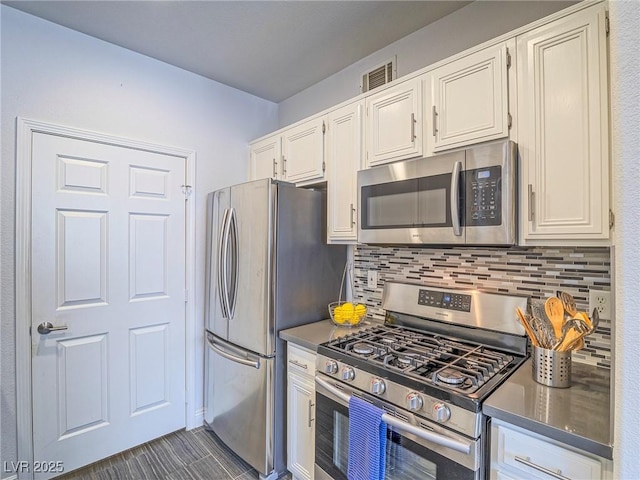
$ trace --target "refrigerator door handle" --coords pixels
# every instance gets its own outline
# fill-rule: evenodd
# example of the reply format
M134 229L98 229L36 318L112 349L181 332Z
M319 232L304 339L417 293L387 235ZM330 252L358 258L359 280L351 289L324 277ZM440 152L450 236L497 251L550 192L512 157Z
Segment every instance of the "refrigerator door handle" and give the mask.
M210 347L217 353L221 356L231 361L247 366L253 367L260 370L260 362L258 359L254 360L245 359L245 358L238 357L227 352L222 349L217 345L207 336L207 342Z
M229 316L229 320L234 318L239 280L238 278L239 270L239 244L236 212L234 208L230 208L229 223L229 234L232 238L231 255L231 260L232 272L231 279L232 283L231 288L227 288Z
M218 291L220 296L222 313L223 317L229 319L229 305L227 279L227 260L228 238L229 219L230 213L229 209L225 209L223 217L219 243L218 258Z

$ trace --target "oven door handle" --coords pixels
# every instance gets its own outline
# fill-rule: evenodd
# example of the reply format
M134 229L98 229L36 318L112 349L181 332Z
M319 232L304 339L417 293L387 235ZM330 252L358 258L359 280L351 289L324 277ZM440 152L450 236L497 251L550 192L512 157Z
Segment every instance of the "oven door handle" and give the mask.
M462 453L467 454L471 454L472 445L466 442L462 442L447 436L437 433L429 431L402 421L386 413L382 414L382 420L388 425L395 427L400 430L411 433L425 440L441 446L447 447ZM351 396L337 388L330 383L316 375L315 382L328 391L348 404Z

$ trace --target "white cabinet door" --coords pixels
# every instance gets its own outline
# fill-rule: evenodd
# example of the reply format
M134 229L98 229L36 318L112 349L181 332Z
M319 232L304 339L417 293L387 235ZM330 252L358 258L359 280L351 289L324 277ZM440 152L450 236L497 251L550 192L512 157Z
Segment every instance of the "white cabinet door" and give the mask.
M327 120L326 147L327 173L327 237L329 242L355 242L357 238L356 216L357 210L357 171L360 166L361 159L362 127L361 119L362 101L342 108L330 113Z
M314 382L315 356L313 352L288 344L287 354L288 358L287 415L287 468L293 475L294 479L312 480L314 476L315 450L315 386Z
M496 420L492 420L491 433L491 479L502 479L518 478L537 479L568 478L590 480L599 480L607 477L606 468L606 460L589 453L582 451L548 438L512 425Z
M250 180L255 180L270 177L276 179L280 178L278 167L281 157L281 140L279 135L276 135L250 145L250 172L249 176Z
M436 152L451 148L508 136L508 106L507 63L508 47L506 42L475 53L440 67L430 73L431 85L431 107L425 115L430 115L426 134L429 153ZM515 50L515 41L513 45L511 50Z
M324 118L318 118L309 121L285 131L283 135L283 179L290 182L297 183L324 179L325 164L324 159Z
M607 61L604 4L599 4L524 34L518 38L518 108L519 114L518 143L523 165L521 214L524 240L605 240L609 238L609 186L607 75Z
M367 148L366 152L365 167L368 167L403 159L415 157L422 155L421 90L421 78L415 78L371 96L366 99L366 142Z

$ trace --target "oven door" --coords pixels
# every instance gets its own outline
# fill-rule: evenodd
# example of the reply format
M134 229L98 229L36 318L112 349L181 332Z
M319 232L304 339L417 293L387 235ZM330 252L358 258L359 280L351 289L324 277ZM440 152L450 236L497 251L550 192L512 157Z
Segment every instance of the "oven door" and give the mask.
M465 151L427 158L415 159L358 171L358 199L360 210L358 221L358 241L364 243L401 244L420 243L443 244L465 244L464 220L463 215L464 199L463 172L465 165Z
M452 432L444 433L429 430L409 424L386 413L384 420L387 424L387 440L385 464L385 480L423 480L427 479L452 480L476 480L480 478L480 442L472 440ZM371 401L377 406L384 409L385 404L370 396L354 390L350 390L324 377L316 377L316 417L315 462L314 472L316 480L347 480L347 474L349 450L349 422L348 399L350 395L355 393L361 398ZM407 418L413 417L409 412L403 412ZM398 410L388 406L386 411Z

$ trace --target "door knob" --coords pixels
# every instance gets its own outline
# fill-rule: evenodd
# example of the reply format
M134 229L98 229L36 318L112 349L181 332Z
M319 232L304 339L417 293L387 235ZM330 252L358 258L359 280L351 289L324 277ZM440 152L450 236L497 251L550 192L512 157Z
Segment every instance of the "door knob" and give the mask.
M38 333L44 335L48 334L53 331L57 331L66 330L69 328L65 325L61 326L55 326L50 322L43 322L38 325L37 329Z

